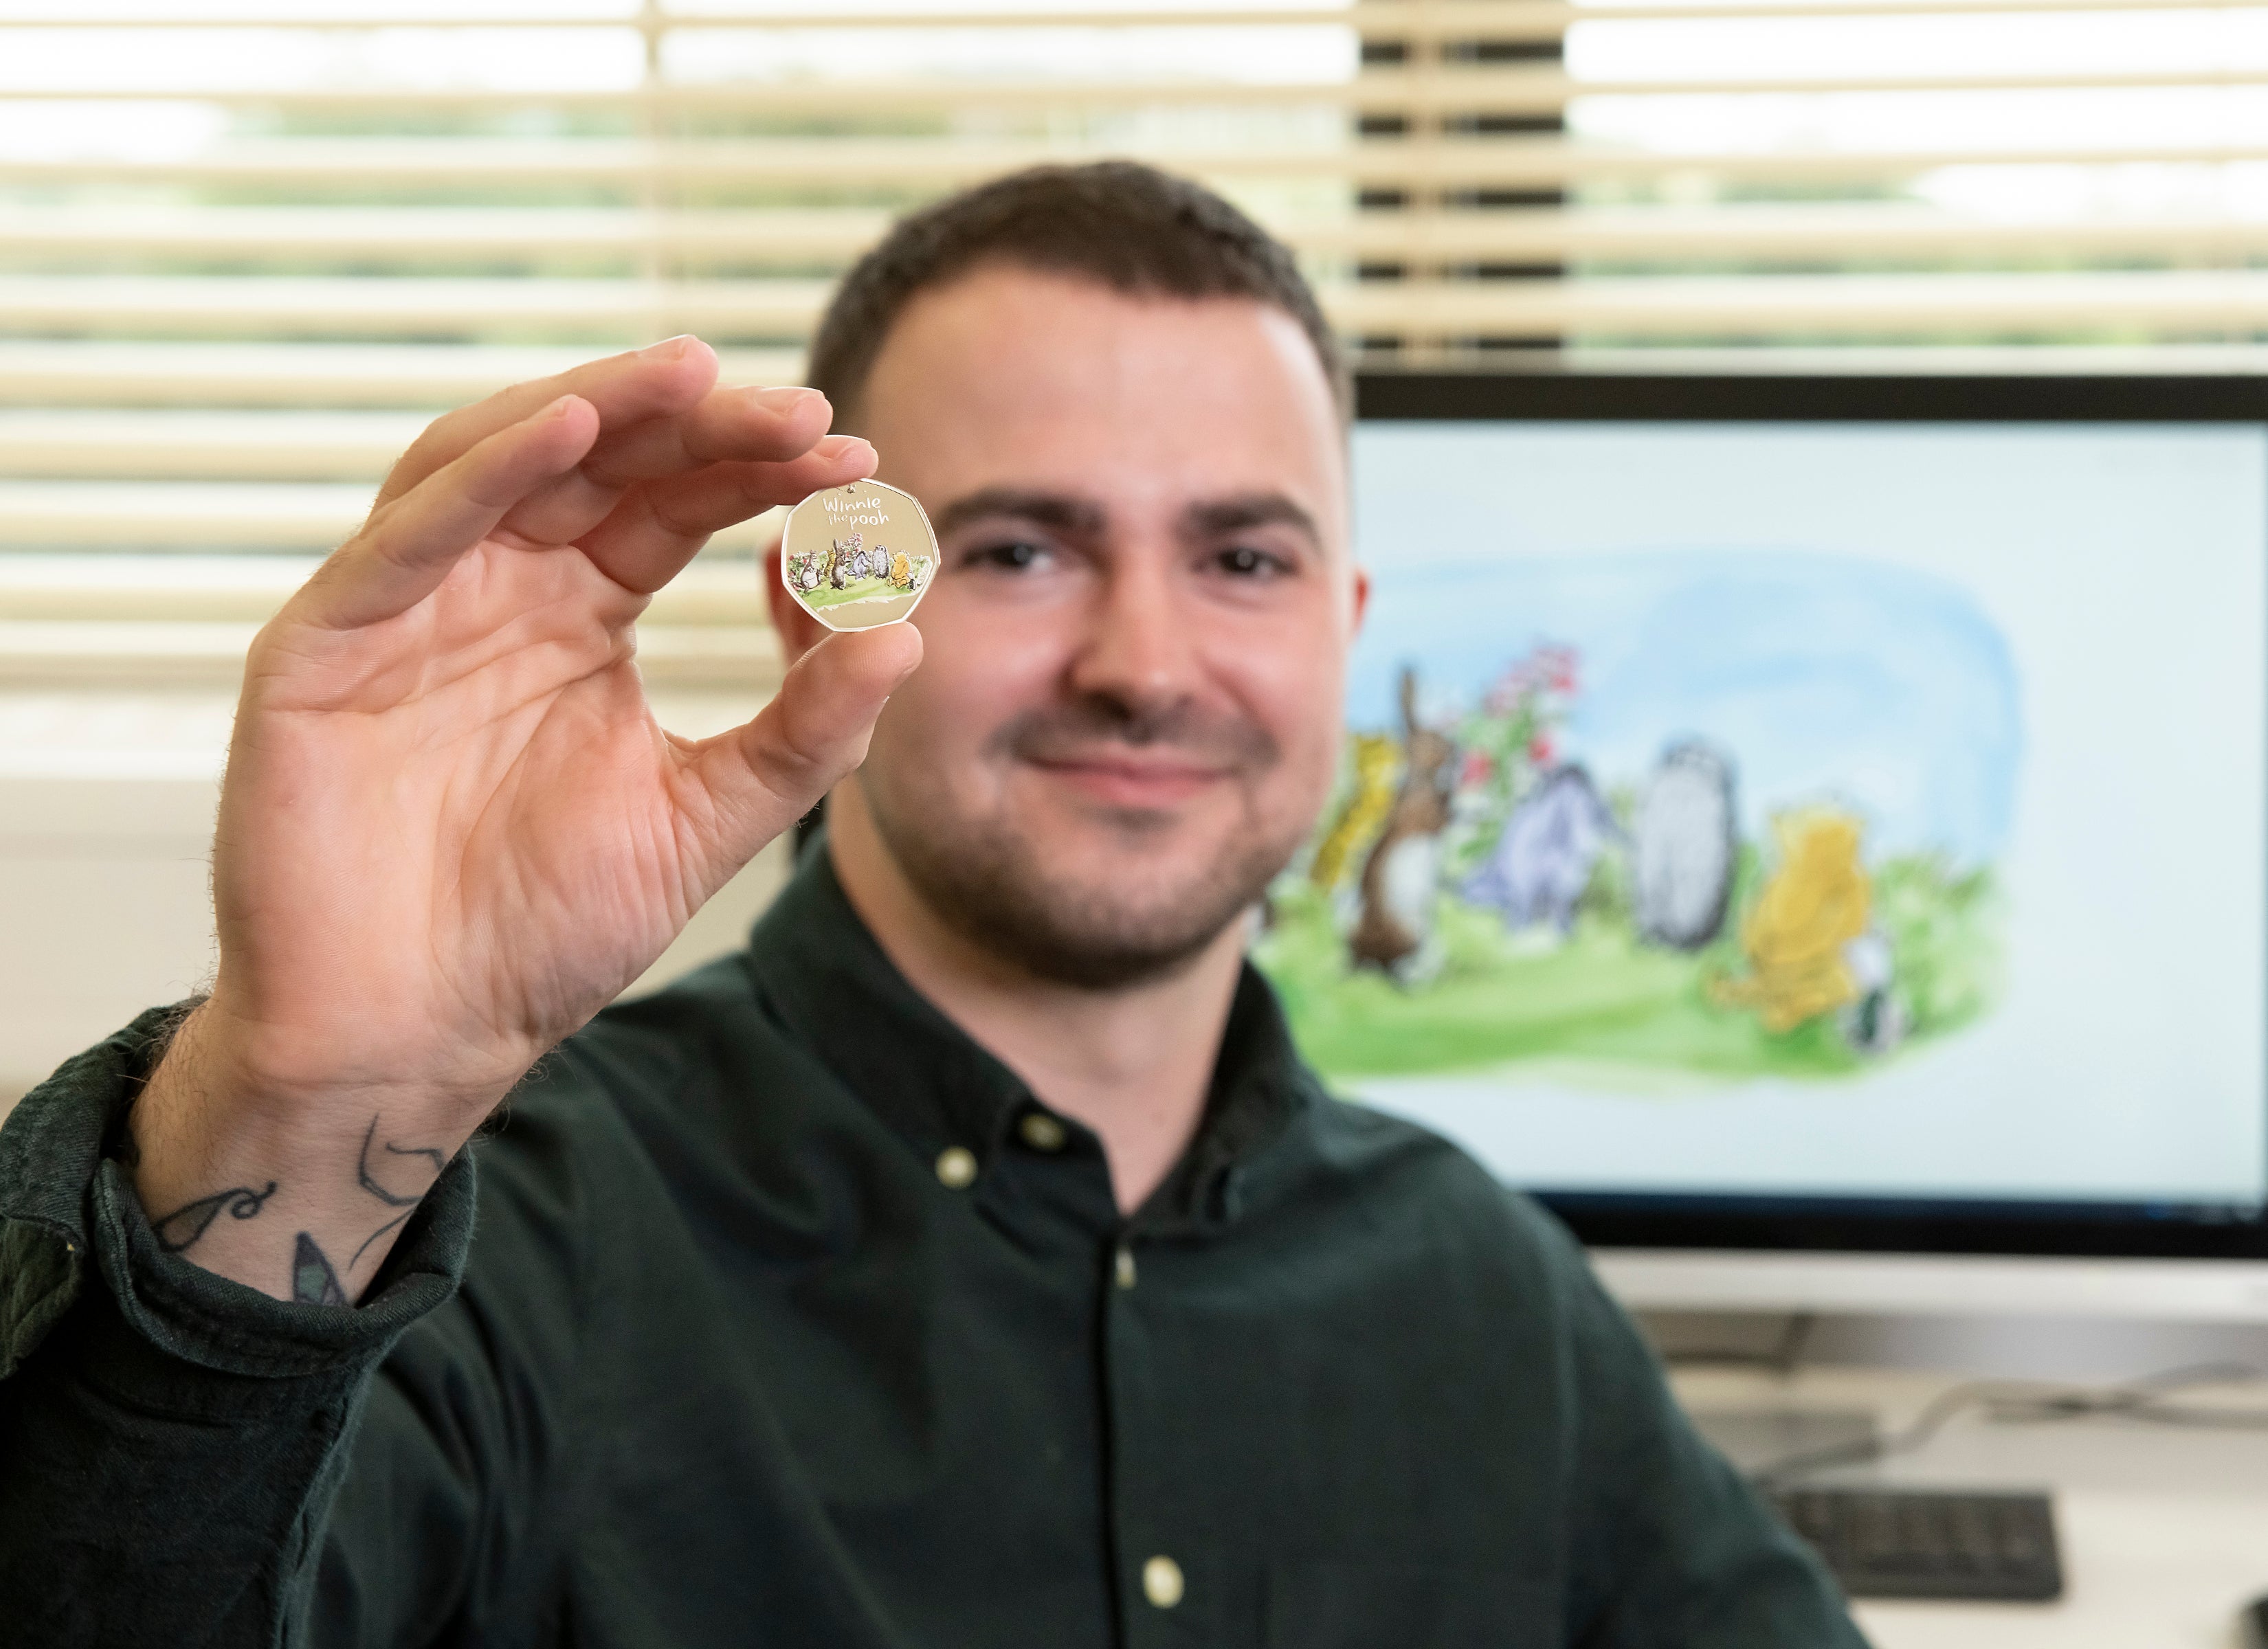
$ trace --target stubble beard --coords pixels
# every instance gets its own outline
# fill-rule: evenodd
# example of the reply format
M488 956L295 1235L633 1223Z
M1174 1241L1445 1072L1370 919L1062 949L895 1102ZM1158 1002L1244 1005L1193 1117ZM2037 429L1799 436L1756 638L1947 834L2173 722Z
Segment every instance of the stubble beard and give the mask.
M1128 811L1111 817L1104 827L1123 842L1129 870L1113 877L1050 873L1043 846L1006 818L969 816L954 806L946 785L918 785L911 794L895 794L870 764L858 779L880 840L916 892L944 922L972 944L1035 978L1086 990L1116 990L1170 975L1203 952L1259 900L1307 835L1307 821L1268 824L1248 810L1224 850L1170 886L1160 885L1145 843L1176 828L1171 814ZM1206 741L1211 749L1233 751L1240 777L1254 776L1278 757L1274 743L1256 728L1229 728ZM1091 719L1078 711L1070 718L1036 717L1006 729L991 742L1005 752L1047 747L1064 724Z

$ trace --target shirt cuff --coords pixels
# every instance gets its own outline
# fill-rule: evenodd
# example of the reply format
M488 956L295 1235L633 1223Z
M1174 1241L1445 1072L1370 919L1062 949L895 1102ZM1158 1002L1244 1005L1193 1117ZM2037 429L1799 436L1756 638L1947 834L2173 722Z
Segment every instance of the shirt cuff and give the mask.
M460 1150L416 1210L359 1307L317 1307L287 1303L212 1273L160 1247L123 1166L107 1154L147 1074L152 1052L180 1010L162 1007L144 1013L115 1035L70 1061L18 1102L0 1128L0 1379L27 1359L87 1286L90 1272L99 1275L136 1335L162 1351L194 1365L239 1376L285 1378L340 1371L376 1363L409 1325L453 1295L461 1277L471 1237L475 1195L471 1155Z

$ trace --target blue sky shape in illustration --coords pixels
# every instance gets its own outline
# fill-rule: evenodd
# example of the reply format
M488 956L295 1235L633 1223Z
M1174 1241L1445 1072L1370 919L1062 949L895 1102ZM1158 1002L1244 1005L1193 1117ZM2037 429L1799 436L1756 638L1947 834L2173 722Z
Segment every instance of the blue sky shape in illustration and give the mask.
M1349 674L1348 724L1357 730L1395 726L1396 678L1404 664L1418 667L1426 705L1440 712L1473 703L1509 660L1538 641L1571 646L1580 657L1584 688L1564 731L1563 759L1583 762L1602 784L1639 781L1673 742L1697 735L1734 756L1743 836L1765 838L1771 812L1824 799L1853 808L1867 822L1870 853L1943 852L1962 865L1991 865L2007 847L2022 751L2020 683L2014 661L1993 622L1960 585L1914 570L1837 556L1712 548L1510 558L1381 571Z

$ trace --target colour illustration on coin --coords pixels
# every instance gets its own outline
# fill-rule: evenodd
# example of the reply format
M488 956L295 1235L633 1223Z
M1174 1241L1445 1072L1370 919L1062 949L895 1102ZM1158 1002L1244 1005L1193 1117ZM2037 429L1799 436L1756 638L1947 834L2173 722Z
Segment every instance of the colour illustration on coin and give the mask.
M936 571L939 553L926 516L917 499L892 487L869 479L814 493L789 512L780 556L781 577L791 594L819 622L835 630L865 629L909 618Z

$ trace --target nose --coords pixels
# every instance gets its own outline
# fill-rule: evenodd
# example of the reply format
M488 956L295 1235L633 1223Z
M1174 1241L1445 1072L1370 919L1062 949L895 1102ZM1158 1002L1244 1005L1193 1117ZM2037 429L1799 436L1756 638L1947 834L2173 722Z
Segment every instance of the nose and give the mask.
M1197 638L1192 617L1177 596L1174 575L1174 549L1162 545L1122 545L1108 558L1080 644L1071 662L1070 684L1075 694L1114 702L1136 720L1149 719L1186 702L1197 692L1198 672Z

